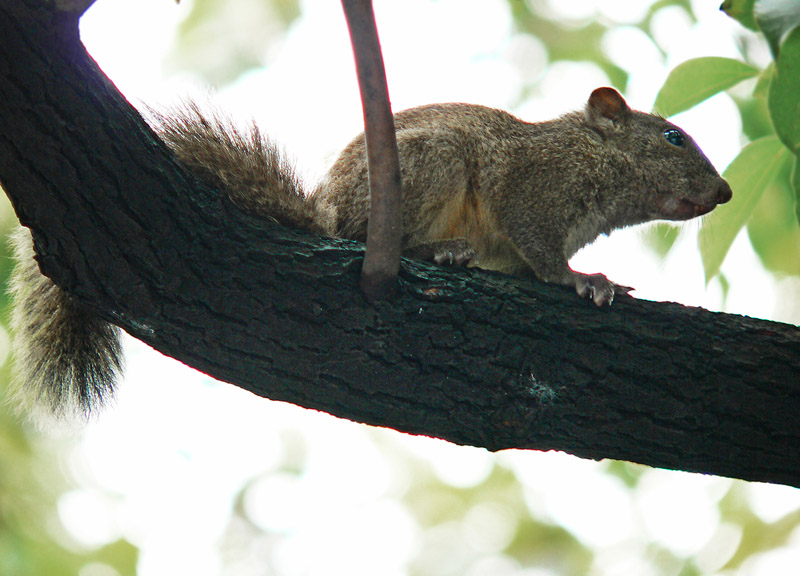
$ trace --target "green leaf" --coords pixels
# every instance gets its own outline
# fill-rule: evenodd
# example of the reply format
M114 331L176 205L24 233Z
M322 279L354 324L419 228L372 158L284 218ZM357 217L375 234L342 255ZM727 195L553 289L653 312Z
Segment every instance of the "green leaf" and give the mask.
M777 134L785 145L796 155L800 155L800 73L800 27L796 27L786 38L782 45L770 86L768 101L769 112Z
M747 28L754 31L759 31L753 13L753 8L756 0L725 0L720 7L721 10Z
M748 144L731 163L723 175L732 187L734 197L728 204L718 208L709 216L703 220L698 241L704 266L706 283L716 275L729 249L740 230L747 222L755 207L766 189L773 181L784 163L790 160L791 154L776 136L770 136Z
M796 161L791 155L788 162L782 163L773 182L767 187L761 199L756 206L747 224L747 232L751 245L766 269L774 273L784 275L800 275L800 228L795 217L794 206L795 196L791 181L791 173Z
M760 70L755 67L734 59L718 57L705 57L689 60L682 63L672 70L657 96L654 108L656 113L666 116L671 116L688 109L712 96L733 86L746 79L751 78L759 74Z
M212 0L195 0L190 4L191 10L178 28L172 53L165 63L167 70L189 70L202 76L209 84L218 86L231 83L248 71L263 67L268 53L285 38L285 30L299 15L299 0L230 0L223 2Z
M795 215L798 225L800 225L800 157L796 157L791 179L794 192L794 205Z
M777 59L779 54L782 41L789 31L800 25L800 0L756 0L753 10L755 19L765 36L772 52L773 58Z

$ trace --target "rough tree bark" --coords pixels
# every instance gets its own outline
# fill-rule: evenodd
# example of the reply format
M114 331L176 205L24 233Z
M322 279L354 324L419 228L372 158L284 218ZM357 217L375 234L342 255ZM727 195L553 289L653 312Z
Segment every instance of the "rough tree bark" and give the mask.
M367 304L358 287L363 246L260 222L239 211L183 170L86 53L79 41L76 18L63 16L41 0L1 0L0 13L0 179L22 222L33 230L42 270L86 307L163 352L213 376L266 397L321 410L353 420L496 450L510 447L561 450L588 458L617 458L657 466L800 486L800 328L623 296L608 310L578 300L570 289L474 270L445 270L405 260L401 268L399 294L391 301Z

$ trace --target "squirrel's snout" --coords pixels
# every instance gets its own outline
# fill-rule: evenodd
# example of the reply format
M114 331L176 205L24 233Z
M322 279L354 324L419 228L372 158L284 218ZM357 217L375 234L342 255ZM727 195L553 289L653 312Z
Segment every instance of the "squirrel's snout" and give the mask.
M724 179L720 179L720 183L717 190L716 200L718 204L722 204L728 202L732 197L732 190L729 184Z

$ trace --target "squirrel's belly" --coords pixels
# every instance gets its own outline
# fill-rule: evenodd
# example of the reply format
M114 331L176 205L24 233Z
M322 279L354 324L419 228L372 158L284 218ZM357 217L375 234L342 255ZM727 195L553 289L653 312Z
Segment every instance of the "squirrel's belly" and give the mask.
M524 260L507 235L501 231L492 213L478 195L463 192L445 204L423 234L424 238L418 238L419 241L433 241L455 239L465 239L476 252L478 257L469 265L514 274L526 274L531 273L530 267Z

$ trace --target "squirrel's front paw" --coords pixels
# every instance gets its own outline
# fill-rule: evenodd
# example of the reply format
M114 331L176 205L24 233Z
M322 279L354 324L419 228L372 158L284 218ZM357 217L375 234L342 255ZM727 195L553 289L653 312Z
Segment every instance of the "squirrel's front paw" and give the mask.
M629 287L615 284L602 274L593 274L589 275L581 274L575 274L575 281L576 292L583 298L587 298L591 300L598 306L611 305L613 301L615 294L626 294L633 289Z

